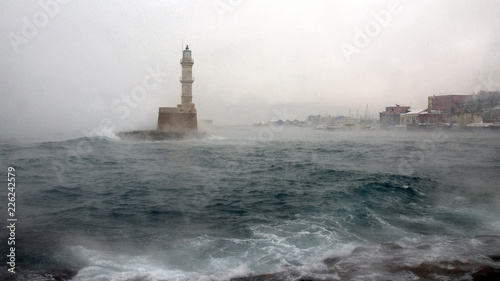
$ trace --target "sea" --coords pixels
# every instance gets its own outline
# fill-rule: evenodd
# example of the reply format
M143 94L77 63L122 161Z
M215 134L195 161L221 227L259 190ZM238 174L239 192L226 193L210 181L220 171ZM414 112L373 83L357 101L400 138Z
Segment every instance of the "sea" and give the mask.
M204 135L180 140L154 141L123 141L112 133L87 137L56 136L52 139L0 137L0 166L3 176L3 190L1 198L0 280L142 281L165 280L477 280L482 275L500 271L500 132L487 130L471 131L418 131L370 129L329 131L298 127L260 126L214 127ZM15 215L8 216L8 167L14 168L15 186ZM9 272L12 247L8 242L13 233L8 226L15 217L15 273Z

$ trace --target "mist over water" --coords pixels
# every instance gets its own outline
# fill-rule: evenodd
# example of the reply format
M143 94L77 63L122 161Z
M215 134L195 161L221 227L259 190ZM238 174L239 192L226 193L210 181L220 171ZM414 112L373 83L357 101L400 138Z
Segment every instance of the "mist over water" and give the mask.
M419 277L409 268L425 262L459 261L466 263L496 266L487 256L500 254L500 213L498 189L498 172L500 165L498 134L494 132L472 132L340 131L332 132L302 128L245 127L221 127L202 138L178 141L130 142L109 138L73 139L16 144L2 140L0 154L6 165L15 165L17 173L18 230L17 257L21 280L30 280L48 273L54 274L69 268L78 272L72 280L221 280L259 274L280 272L292 279L298 276L312 276L320 280L372 280L380 279L409 280ZM334 257L341 260L332 267L325 263L324 259ZM5 252L7 245L2 242L0 251ZM78 148L81 154L71 154Z
M500 5L498 1L463 2L458 5L452 0L410 2L389 0L327 1L253 1L217 0L207 1L187 0L180 2L155 0L124 3L109 1L40 0L36 1L4 1L0 3L0 91L1 133L16 135L45 135L52 133L75 131L80 133L98 128L101 120L111 120L117 131L156 128L158 107L175 106L179 101L181 87L179 80L182 49L189 44L195 62L193 69L193 97L200 119L211 119L217 124L239 125L270 121L272 108L288 107L292 119L305 120L308 115L327 114L353 117L367 115L373 119L389 104L411 105L414 109L427 108L427 96L445 94L472 94L481 90L492 91L500 89L500 38L498 34ZM135 91L144 85L145 80L152 86L140 93Z

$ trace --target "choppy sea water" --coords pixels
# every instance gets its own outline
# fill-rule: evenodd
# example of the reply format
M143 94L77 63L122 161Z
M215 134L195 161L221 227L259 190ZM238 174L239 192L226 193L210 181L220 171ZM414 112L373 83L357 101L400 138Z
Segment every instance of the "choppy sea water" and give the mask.
M500 263L492 257L500 254L500 134L496 132L418 132L371 130L361 131L323 131L304 128L244 127L217 128L204 137L179 141L131 142L112 137L83 138L48 141L0 139L1 167L6 176L8 166L16 167L16 262L17 280L50 280L50 275L80 280L219 280L274 273L282 280L443 280L472 279L472 273L485 266L499 269ZM5 276L8 246L5 239L0 239L1 276ZM1 217L6 224L7 198L5 190ZM9 234L4 228L1 236L6 239Z

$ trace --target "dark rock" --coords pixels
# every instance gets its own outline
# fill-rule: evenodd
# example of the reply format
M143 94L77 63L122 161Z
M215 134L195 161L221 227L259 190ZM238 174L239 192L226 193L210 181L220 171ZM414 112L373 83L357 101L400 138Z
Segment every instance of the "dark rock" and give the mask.
M482 242L483 244L492 245L500 245L500 236L494 235L480 235L474 237L476 238Z
M472 276L474 281L483 281L500 280L500 268L494 268L490 266L482 266L479 270L473 273Z
M360 247L355 247L357 248L353 249L351 253L353 254L363 252L368 250L368 248L367 247L359 246Z
M323 260L323 261L328 268L332 267L342 259L339 257L329 257L331 258L327 258Z
M290 280L303 281L337 281L339 280L325 279L319 279L314 277L306 276L302 276L299 274L291 272L277 272L279 273L266 274L244 277L235 278L231 278L230 281L286 281Z
M496 262L500 262L500 255L488 255L487 257Z
M36 270L34 271L30 270L18 271L14 274L10 273L0 273L0 280L4 281L29 280L36 278L36 280L55 281L65 281L70 280L78 274L78 269L49 269L42 272Z
M468 265L459 261L448 262L444 261L437 264L433 262L424 262L417 266L407 266L397 267L396 270L397 271L401 270L410 271L421 278L425 279L429 276L433 274L443 275L448 276L455 276L466 273L471 272L472 268Z
M427 250L431 249L431 245L427 244L420 244L415 247L418 249L423 250Z
M69 280L76 276L78 274L78 270L66 269L64 270L63 270L59 273L55 275L52 276L54 280L59 281L64 281Z
M450 267L450 266L457 267L466 267L470 269L472 269L472 265L463 262L459 260L455 260L450 262L448 261L443 261L439 262L439 264Z
M309 277L303 277L299 279L296 280L299 281L338 281L340 280L325 279L321 279Z
M6 268L5 271L5 272L0 273L0 280L11 281L19 280L18 279L18 274L14 274L7 272Z
M277 281L286 280L286 277L284 273L282 272L278 272L280 273L265 274L253 276L243 277L235 278L231 278L230 281Z
M403 247L395 243L382 243L381 246L383 249L390 250L399 250L403 249Z

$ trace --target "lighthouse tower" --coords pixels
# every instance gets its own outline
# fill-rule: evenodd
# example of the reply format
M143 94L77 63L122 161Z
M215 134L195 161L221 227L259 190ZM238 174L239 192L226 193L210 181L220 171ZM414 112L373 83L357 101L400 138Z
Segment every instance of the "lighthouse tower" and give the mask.
M191 50L189 50L189 46L186 46L186 48L183 52L183 56L180 62L182 67L182 76L180 81L182 85L181 106L185 108L192 107L192 110L195 110L192 101L192 85L194 81L192 75L192 69L194 61L191 57Z
M191 56L191 51L187 45L185 50L183 50L183 55L180 61L182 68L182 75L180 81L182 85L181 100L181 104L178 104L177 107L159 107L159 113L157 130L165 132L174 132L178 133L193 132L197 131L197 114L195 106L192 100L193 99L192 90L192 85L194 81L192 74L192 69L194 62Z

